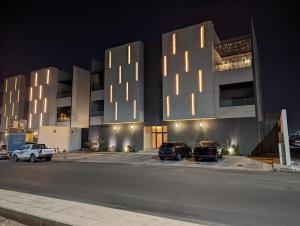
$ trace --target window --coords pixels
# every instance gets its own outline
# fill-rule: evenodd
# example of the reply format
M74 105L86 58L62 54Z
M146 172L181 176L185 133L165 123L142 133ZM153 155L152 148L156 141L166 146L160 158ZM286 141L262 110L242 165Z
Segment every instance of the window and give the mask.
M174 32L172 35L172 52L174 56L176 53L176 35Z
M128 88L128 82L126 82L126 101L128 101L128 90L129 86Z
M47 71L46 84L49 84L50 80L50 70L48 69Z
M108 66L111 70L112 66L112 53L113 52L109 51L108 58L109 58L108 61Z
M37 99L35 99L34 104L34 114L38 113L37 112Z
M31 128L32 126L32 114L30 112L29 117L29 123L28 127Z
M112 85L110 85L110 103L112 103L112 101L113 89Z
M189 52L187 51L185 51L185 72L189 72Z
M128 49L128 64L132 63L131 62L131 47L129 44Z
M42 88L43 88L41 84L39 87L39 99L42 99Z
M170 117L170 98L168 95L166 98L166 111L167 117Z
M201 25L200 30L200 48L204 48L204 41L205 43L204 34L205 36L204 31L204 25Z
M122 80L122 67L120 64L119 69L119 84L121 84Z
M32 101L33 89L34 88L30 87L30 91L29 100Z
M176 80L175 78L176 82L176 95L179 95L179 76L180 75L176 74Z
M16 76L15 81L15 92L17 89L17 84L18 78Z
M34 84L36 88L38 84L38 73L36 71L35 75L35 79Z
M191 112L194 117L195 115L195 97L193 92L191 95Z
M71 107L69 106L67 107L61 107L57 108L57 122L65 122L70 121L71 115Z
M133 119L136 119L136 101L134 98L133 103Z
M40 128L43 124L43 113L40 113Z
M139 64L137 61L135 64L135 80L138 81L139 77Z
M227 107L238 106L249 105L253 105L255 104L254 93L254 85L252 81L250 82L246 82L230 84L222 85L219 86L220 94L220 107Z
M198 87L199 85L198 89L199 87L199 92L202 93L203 91L203 74L202 70L199 70L198 73Z
M18 89L17 96L17 101L19 104L20 96L20 89Z
M166 76L167 76L167 56L164 56L163 59L163 75Z
M47 98L44 98L44 113L48 112L47 111Z
M102 100L98 100L96 101L92 101L91 104L90 111L90 115L91 117L102 116L104 115L104 101Z
M115 105L115 120L118 120L118 103L116 100Z

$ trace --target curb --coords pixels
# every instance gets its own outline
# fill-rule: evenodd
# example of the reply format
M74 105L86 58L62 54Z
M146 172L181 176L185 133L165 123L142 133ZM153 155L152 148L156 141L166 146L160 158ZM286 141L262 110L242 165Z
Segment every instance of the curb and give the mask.
M64 223L58 222L52 220L46 219L32 215L25 213L9 209L7 209L0 207L0 216L3 216L4 218L11 219L23 224L33 226L71 226L69 225Z

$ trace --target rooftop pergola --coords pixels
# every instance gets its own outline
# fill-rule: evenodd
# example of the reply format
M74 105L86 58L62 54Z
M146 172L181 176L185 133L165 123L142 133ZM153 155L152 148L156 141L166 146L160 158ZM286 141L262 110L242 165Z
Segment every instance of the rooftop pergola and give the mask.
M241 54L251 52L251 40L250 36L243 36L234 39L226 40L223 41L219 44L215 45L215 48L216 50L222 58L225 57Z

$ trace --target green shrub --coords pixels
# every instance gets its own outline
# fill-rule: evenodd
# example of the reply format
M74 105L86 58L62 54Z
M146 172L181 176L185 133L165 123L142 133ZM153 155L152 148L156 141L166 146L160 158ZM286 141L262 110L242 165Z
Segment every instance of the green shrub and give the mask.
M127 151L132 152L136 152L135 147L130 145L127 146Z

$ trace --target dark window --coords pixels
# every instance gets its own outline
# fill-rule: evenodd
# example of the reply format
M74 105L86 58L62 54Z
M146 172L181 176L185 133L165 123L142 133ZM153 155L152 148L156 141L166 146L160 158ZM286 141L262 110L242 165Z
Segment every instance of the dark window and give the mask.
M103 73L98 73L96 74L92 74L91 77L91 91L99 90L103 90L104 88L104 84Z
M32 147L32 149L46 149L46 148L45 144L34 144Z
M220 107L242 106L245 105L253 105L255 101L254 100L254 93L253 82L245 82L241 83L237 83L233 84L221 85L219 86L220 92Z
M92 117L99 116L103 116L104 114L104 100L97 100L99 101L95 101L91 102L90 115Z
M57 108L57 122L61 122L70 121L71 113L71 107L69 106L67 107L61 107Z

